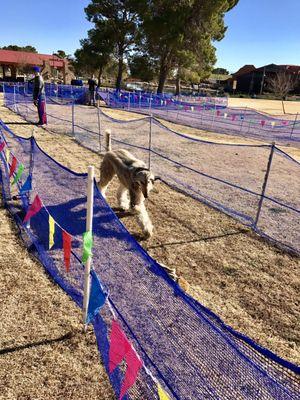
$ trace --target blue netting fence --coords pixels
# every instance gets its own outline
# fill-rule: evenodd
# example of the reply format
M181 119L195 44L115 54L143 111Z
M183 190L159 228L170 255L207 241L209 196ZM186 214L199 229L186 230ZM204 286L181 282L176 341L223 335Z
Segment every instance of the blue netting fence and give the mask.
M300 118L298 114L281 116L271 116L267 114L259 112L250 108L236 108L228 107L228 102L227 98L194 98L194 102L189 98L181 98L144 94L126 93L107 91L99 91L100 95L109 107L124 109L131 111L136 111L147 114L173 122L217 133L241 136L270 142L274 141L281 143L300 146Z
M99 108L73 104L47 104L48 130L74 137L80 144L96 152L105 153L103 135L108 128L112 131L112 148L126 148L145 161L158 176L169 185L216 209L220 210L255 230L259 234L296 253L300 253L300 239L299 235L300 223L300 163L274 145L236 145L215 143L184 135L167 128L160 121L153 117L143 116L138 119L125 121L116 119L109 116ZM37 117L36 108L21 94L15 95L7 93L5 97L5 104L28 120L35 121ZM271 162L268 169L271 154Z
M93 229L94 240L93 253L93 268L109 294L110 306L106 303L94 320L93 325L102 360L108 372L109 335L113 318L111 306L119 323L143 361L145 367L141 370L137 381L124 398L149 400L158 399L155 378L172 399L275 399L299 399L299 367L280 358L224 324L220 318L182 291L176 283L172 281L159 264L146 253L124 227L102 197L95 183ZM71 297L81 308L83 293L83 267L80 261L82 252L82 235L85 230L87 175L75 173L58 163L42 150L33 137L26 139L17 136L1 122L1 141L5 141L11 152L25 167L24 179L29 173L32 179L32 191L20 196L19 189L23 182L22 177L17 186L12 186L8 177L8 166L4 152L0 153L1 184L5 203L19 225L22 234L28 245L34 245L35 253L51 276ZM62 229L72 235L71 270L66 272L63 261ZM32 217L28 227L21 222L32 200L38 194L44 206L40 212ZM108 376L117 396L120 391L120 383L126 368L122 365ZM58 227L55 231L55 245L49 250L49 214L53 217Z

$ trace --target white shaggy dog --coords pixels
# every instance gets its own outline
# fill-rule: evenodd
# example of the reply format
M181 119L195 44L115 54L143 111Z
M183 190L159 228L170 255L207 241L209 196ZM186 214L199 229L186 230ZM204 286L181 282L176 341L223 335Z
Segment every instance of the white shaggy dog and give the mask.
M137 216L139 224L141 227L145 236L150 237L153 232L153 226L145 206L144 201L148 196L153 187L155 178L146 166L144 162L136 158L128 151L121 149L120 150L110 151L106 153L103 159L100 170L101 173L99 185L99 189L104 197L108 186L114 175L118 176L120 183L117 195L120 208L124 210L132 209Z

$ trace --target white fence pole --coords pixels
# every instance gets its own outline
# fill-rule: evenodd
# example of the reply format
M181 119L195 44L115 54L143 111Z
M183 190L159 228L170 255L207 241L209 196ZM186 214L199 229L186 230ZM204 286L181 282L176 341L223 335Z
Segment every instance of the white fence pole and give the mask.
M93 218L93 213L94 191L94 166L88 166L88 181L87 204L87 209L86 228L86 232L92 232ZM87 326L86 323L88 308L90 293L90 279L91 261L92 259L90 255L87 261L85 266L84 287L83 311L83 319L84 329L86 330Z
M109 129L108 128L105 132L105 142L106 152L111 151L111 130Z

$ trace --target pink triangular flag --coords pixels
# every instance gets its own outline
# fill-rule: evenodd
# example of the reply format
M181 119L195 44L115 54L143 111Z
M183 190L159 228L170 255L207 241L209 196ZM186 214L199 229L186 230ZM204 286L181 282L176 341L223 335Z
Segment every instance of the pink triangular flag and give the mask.
M39 212L42 207L42 203L38 195L36 195L35 198L28 211L27 214L26 214L23 222L25 223L26 222L33 216L37 213Z
M142 362L141 360L132 346L131 346L129 351L126 353L125 358L127 365L126 374L125 372L125 377L122 384L119 400L121 400L126 393L135 382L139 371L142 366Z
M113 320L110 338L109 359L109 371L111 374L114 370L121 362L125 356L126 353L130 350L131 346L126 336L122 330L119 324L116 320Z
M263 127L265 125L266 121L265 120L261 120L261 126Z
M0 143L0 151L1 153L4 149L6 145L7 144L3 141L4 142Z

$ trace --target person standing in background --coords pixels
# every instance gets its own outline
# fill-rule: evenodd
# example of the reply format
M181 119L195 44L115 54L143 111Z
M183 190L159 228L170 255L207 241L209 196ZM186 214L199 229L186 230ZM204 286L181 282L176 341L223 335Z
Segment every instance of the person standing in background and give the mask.
M36 66L33 68L35 75L33 82L34 80L33 97L33 101L38 110L39 120L38 125L42 125L47 124L46 107L45 86L43 78L40 73L40 68Z
M91 105L95 106L96 104L96 98L95 96L96 92L96 88L97 84L94 78L94 76L88 80L89 90L89 105Z

